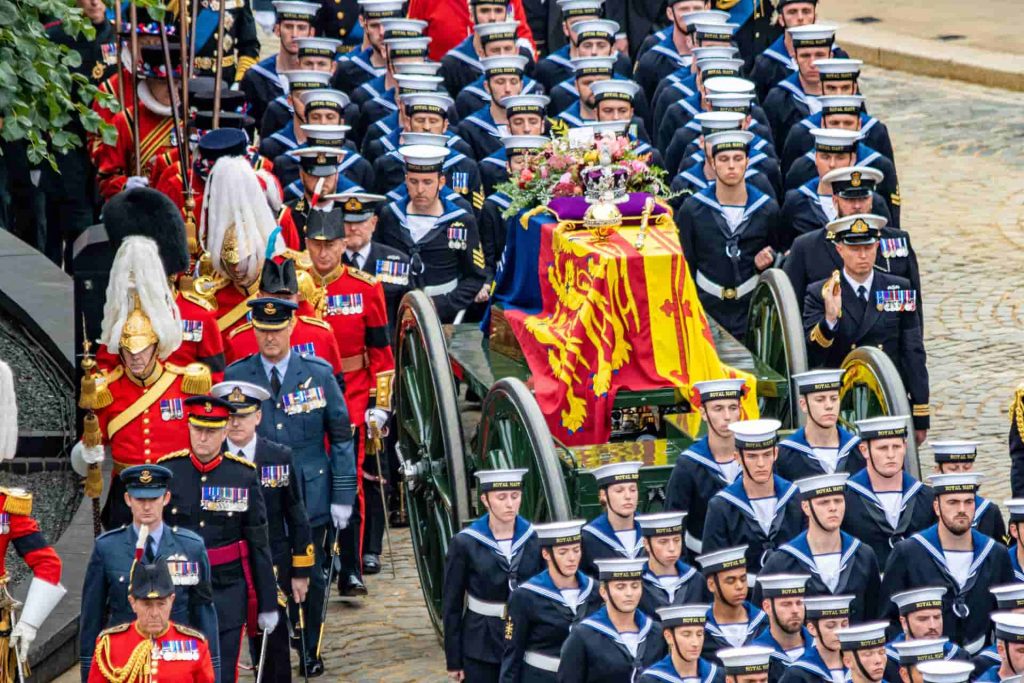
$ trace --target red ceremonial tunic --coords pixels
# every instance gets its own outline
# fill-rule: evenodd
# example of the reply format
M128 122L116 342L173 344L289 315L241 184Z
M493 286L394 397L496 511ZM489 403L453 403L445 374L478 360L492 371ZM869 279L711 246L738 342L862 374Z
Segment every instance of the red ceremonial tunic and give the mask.
M61 560L43 536L35 519L30 516L32 503L31 493L16 489L0 488L0 548L0 577L7 577L5 562L9 545L13 545L14 549L29 567L36 578L55 585L61 581L62 565Z
M136 627L136 622L113 627L102 631L98 639L88 681L98 683L116 679L124 683L140 683L145 680L154 683L165 681L172 683L214 683L214 668L206 639L201 632L170 622L166 631L161 635L151 638L140 633ZM130 675L129 671L136 671L129 663L140 663L137 675Z
M112 124L116 131L117 138L113 145L102 143L98 144L93 151L93 160L97 170L99 189L104 198L108 199L123 190L128 177L135 174L134 162L135 154L131 116L135 115L136 107L115 114ZM143 105L137 108L139 115L139 124L141 170L143 175L148 175L155 158L172 147L173 119L153 113Z
M226 349L228 345L228 334L237 327L247 322L249 309L246 303L257 295L259 282L252 284L247 290L229 281L215 292L217 307L217 324L222 336L222 342Z
M165 165L159 160L168 155L162 155L155 161L152 175L158 179L151 185L157 190L169 197L180 210L183 218L187 222L183 182L180 168L176 161L169 165ZM205 180L191 170L190 177L192 189L192 196L195 204L192 216L197 232L199 228L205 186ZM172 150L175 158L177 157L176 150ZM193 258L198 254L192 254Z
M299 316L291 337L292 349L300 353L312 353L331 365L335 375L342 373L341 354L333 330L329 324L319 319L307 316ZM228 336L225 352L226 360L229 364L259 352L255 335L251 323L248 322L235 328Z
M472 33L473 22L469 10L469 3L464 0L410 0L408 7L408 18L428 21L428 26L423 34L432 38L429 48L429 56L432 61L440 61L445 54ZM517 32L518 37L527 39L535 51L534 39L526 18L526 14L521 0L507 0L510 7L508 20L519 20Z

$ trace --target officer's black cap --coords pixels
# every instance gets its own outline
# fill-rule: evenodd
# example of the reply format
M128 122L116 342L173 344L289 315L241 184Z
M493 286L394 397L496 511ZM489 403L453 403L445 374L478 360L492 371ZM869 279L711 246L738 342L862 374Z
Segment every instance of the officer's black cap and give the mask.
M213 396L203 395L186 398L184 404L188 410L188 422L196 427L219 428L226 426L228 418L232 411L231 404L224 400Z
M117 249L126 237L133 236L151 237L157 244L165 273L169 276L186 271L189 267L189 255L181 210L163 193L151 188L135 188L118 193L106 203L103 209L103 222L113 249Z
M198 144L198 150L201 157L211 162L223 157L234 156L241 156L246 153L248 145L248 139L244 131L236 128L219 128L209 132L201 137Z
M263 292L270 294L280 294L295 295L299 292L295 261L289 258L278 263L272 259L266 259L262 270L259 288Z
M217 125L217 129L232 129L243 130L247 132L252 130L255 125L255 120L250 116L233 112L222 111ZM191 124L193 129L206 132L214 130L213 115L213 111L197 111L194 116ZM244 154L244 150L237 154Z
M330 241L337 239L343 239L345 236L343 207L335 203L329 211L315 209L311 210L308 217L306 227L306 240Z
M129 496L134 498L145 499L159 498L165 493L173 476L172 472L163 466L146 464L129 467L123 470L119 475L122 482L126 487Z
M174 584L166 561L158 559L154 564L136 564L132 570L129 594L136 599L157 599L166 597L174 593Z
M268 297L249 300L248 305L251 310L253 327L260 330L272 331L285 328L291 320L298 306L293 302L281 299Z
M164 49L160 43L156 45L150 45L140 46L141 61L152 68L158 70L162 69L166 66ZM180 55L180 45L176 43L168 43L169 59L172 69L177 74L181 66Z

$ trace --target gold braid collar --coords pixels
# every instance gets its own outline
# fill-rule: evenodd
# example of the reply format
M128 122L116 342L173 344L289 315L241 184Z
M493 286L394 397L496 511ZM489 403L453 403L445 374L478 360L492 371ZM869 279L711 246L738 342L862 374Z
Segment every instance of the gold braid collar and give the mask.
M104 680L116 683L147 683L150 679L150 661L153 645L149 639L145 639L139 642L124 666L119 668L110 661L110 635L104 635L98 645L94 664L100 667Z

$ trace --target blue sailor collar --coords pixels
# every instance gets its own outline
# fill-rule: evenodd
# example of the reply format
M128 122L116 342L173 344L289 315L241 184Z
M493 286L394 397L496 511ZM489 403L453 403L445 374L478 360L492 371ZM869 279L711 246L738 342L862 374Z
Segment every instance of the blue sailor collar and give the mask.
M485 102L490 102L491 98L484 86L484 80L485 76L482 73L478 78L468 85L463 88L463 91L469 92L475 95ZM523 76L523 86L520 94L530 94L537 88L537 82L528 77Z
M747 201L744 213L741 222L746 220L757 211L760 207L772 198L748 183L746 188L747 190ZM713 183L692 196L697 200L711 208L724 216L724 209L719 203L715 195Z
M503 169L506 167L507 161L507 156L505 148L503 146L480 161L481 164L486 163L498 166Z
M975 499L975 504L976 508L972 526L976 527L984 514L991 505L991 501L976 494Z
M883 155L862 143L858 143L856 152L857 154L856 164L861 166L870 164L870 163ZM807 152L803 156L813 162L815 158L815 151L813 147Z
M387 89L385 75L382 74L360 85L358 89L364 90L372 97L380 96L381 92Z
M798 188L798 192L808 197L817 202L819 196L817 191L819 182L819 177L816 175L803 184Z
M750 517L756 519L757 515L743 486L743 474L740 474L734 482L714 495L724 499L741 510ZM776 498L776 502L773 519L777 517L779 513L793 496L799 491L796 485L774 474L773 481Z
M816 648L812 645L811 647L806 649L802 657L790 665L801 668L813 673L829 683L833 681L830 670L821 658Z
M788 554L795 558L813 574L821 576L807 539L807 531L805 530L779 548L779 550ZM847 565L862 544L860 540L840 530L841 544L839 572L840 576L845 570Z
M709 445L708 437L705 436L692 444L687 450L683 452L683 456L713 472L718 479L724 483L729 484L724 471L712 454Z
M785 37L783 33L768 48L764 50L762 54L769 58L777 61L782 64L788 69L792 71L797 71L797 66L795 60L789 54L785 44Z
M680 677L673 664L671 654L667 656L642 672L645 677L650 677L670 683L684 683L695 680L701 683L712 683L718 675L719 666L702 658L698 659L697 668L697 676L684 678Z
M867 468L863 468L847 480L847 488L876 505L880 509L884 508L880 500L874 492L868 475ZM907 504L922 488L923 484L904 471L902 478L902 488L901 515Z
M699 91L694 93L671 104L666 110L666 114L673 106L677 106L683 109L689 114L691 118L704 111Z
M818 96L809 95L803 91L802 86L799 80L799 72L797 71L778 83L777 86L791 93L794 99L799 102L806 105L811 98L816 99Z
M748 619L746 632L748 641L752 634L758 631L762 622L766 621L767 615L748 601L744 601L744 607L747 613ZM706 631L720 638L725 639L725 634L715 619L712 605L707 611L705 627Z
M467 64L472 67L477 71L483 71L483 67L478 54L473 43L473 37L471 34L447 53L447 54Z
M1013 569L1016 581L1020 582L1024 582L1024 571L1020 564L1017 553L1017 544L1015 544L1009 548L1010 561Z
M442 214L436 218L436 226L468 213L465 209L452 202L452 195L441 195L442 207ZM406 192L397 192L393 190L389 195L393 200L389 205L402 225L406 227L407 219L406 209L410 198ZM470 525L463 533L474 526ZM479 519L486 519L486 514ZM517 524L521 518L517 518ZM404 183L400 186L405 188Z
M490 109L490 105L486 105L475 112L462 121L473 124L485 131L494 137L501 137L496 123Z
M815 460L820 461L813 449L806 440L806 428L802 427L791 435L781 440L779 444L798 451ZM837 426L839 438L838 457L837 463L840 463L861 440L860 437L846 430L841 426Z
M687 180L695 187L704 190L710 185L712 181L708 181L704 176L704 161L696 162L695 163L677 175Z
M685 583L695 576L697 573L696 569L680 560L676 560L675 567L677 574L673 590L676 591ZM648 561L644 566L642 580L647 582L659 589L664 590L660 581L660 577L652 572Z
M625 648L625 643L622 639L620 634L608 617L606 605L602 607L587 618L581 621L579 625L588 627L600 633ZM644 642L652 627L653 621L642 612L637 610L634 615L638 635L637 640L638 644Z
M580 606L585 604L593 591L597 582L581 572L576 573L579 591L575 606L565 602L565 597L561 591L554 583L548 570L544 570L525 583L519 585L519 587L530 591L536 594L563 605L575 612Z
M595 119L583 119L581 113L581 104L578 100L569 107L558 115L558 117L575 127L579 127L585 125L585 121Z
M546 59L554 63L569 69L573 69L570 53L570 48L568 43L549 55Z
M503 209L508 209L511 203L511 197L504 192L496 191L486 198L488 201L492 201Z
M386 72L386 67L373 67L371 60L372 52L373 48L367 48L358 52L351 53L344 58L351 62L361 69L375 77L382 77Z
M284 90L284 85L277 71L276 62L277 54L273 54L249 68L274 85L283 92Z
M810 130L817 128L821 128L821 124L823 113L820 112L810 115L801 120L799 124ZM868 130L878 123L878 119L863 111L860 114L861 127L859 132L866 135Z
M680 54L673 40L673 35L671 32L650 49L651 52L655 52L665 56L675 63L679 68L688 67L692 64L693 55L684 55Z
M892 645L903 642L907 639L905 633L901 632L885 645L885 651L889 659L897 663L899 658L898 651ZM951 660L956 659L961 651L960 647L954 643L947 641L944 646L944 660ZM983 656L987 650L984 650L976 656ZM993 654L995 651L995 647L993 644L992 648ZM997 658L997 663L1000 663Z
M579 91L575 84L575 77L570 77L555 85L551 92L560 88L565 90L571 94L575 98L579 98Z
M289 150L295 150L299 145L294 128L294 122L290 120L288 123L279 130L268 137L281 143Z
M491 549L498 554L504 556L488 525L489 513L486 513L459 532L468 536ZM517 515L515 522L510 553L514 556L534 534L533 525L525 519Z
M750 644L768 647L773 650L771 657L775 658L787 665L792 663L797 660L790 659L785 650L773 636L770 628L766 630ZM801 627L801 635L803 640L804 652L814 648L813 638L805 627Z
M911 538L925 548L942 570L948 574L948 565L939 538L938 523L915 534ZM973 559L969 568L968 581L973 577L990 553L995 545L995 541L972 528Z
M637 557L643 552L642 533L641 527L638 522L634 521L634 529L636 533L635 543L632 549L625 548L620 541L615 531L611 526L606 512L602 514L583 527L582 531L593 535L605 544L624 557L632 559Z
M393 87L384 91L384 92L371 98L371 101L376 103L392 112L396 112L399 109L396 103L397 99L397 88Z

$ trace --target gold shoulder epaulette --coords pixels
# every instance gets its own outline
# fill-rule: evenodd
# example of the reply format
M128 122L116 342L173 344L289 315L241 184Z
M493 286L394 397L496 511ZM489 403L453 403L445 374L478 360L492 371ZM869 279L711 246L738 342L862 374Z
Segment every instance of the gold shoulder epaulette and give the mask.
M187 449L183 449L169 453L161 457L157 461L158 463L170 460L184 457L188 457L190 454L190 450L186 448Z
M228 339L232 339L239 334L252 328L252 322L247 322L233 329L228 335Z
M321 319L311 316L300 315L299 319L309 324L315 325L322 328L330 330L332 329L330 324Z
M32 511L32 494L23 489L15 488L0 488L0 493L6 496L3 507L3 511L12 514L29 516Z
M212 312L217 310L217 306L213 302L206 298L191 290L183 291L180 293L184 299L205 309Z
M131 621L113 626L109 628L102 630L99 635L100 637L104 636L118 633L126 631L131 625Z
M212 387L212 376L209 367L201 363L191 363L184 367L166 363L165 368L169 371L182 376L182 392L194 395L204 395L209 393Z
M228 452L224 452L223 456L228 459L245 465L255 470L256 465L248 460Z
M206 638L204 634L199 631L180 623L174 622L174 626L180 633L197 638L205 642Z
M378 279L374 276L364 271L353 267L348 267L347 270L349 274L357 279L361 280L370 284L376 284Z

